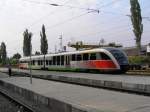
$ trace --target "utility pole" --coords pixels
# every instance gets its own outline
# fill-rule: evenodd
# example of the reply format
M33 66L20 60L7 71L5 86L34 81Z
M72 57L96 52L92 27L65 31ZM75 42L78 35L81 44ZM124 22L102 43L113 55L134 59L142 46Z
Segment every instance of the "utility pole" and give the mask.
M55 44L55 54L57 51L57 46Z
M30 71L30 84L32 84L32 75L31 62L31 41L30 44L30 61L29 65L30 69L29 67Z
M61 34L59 38L60 40L60 52L64 51L63 50L62 40L62 36Z

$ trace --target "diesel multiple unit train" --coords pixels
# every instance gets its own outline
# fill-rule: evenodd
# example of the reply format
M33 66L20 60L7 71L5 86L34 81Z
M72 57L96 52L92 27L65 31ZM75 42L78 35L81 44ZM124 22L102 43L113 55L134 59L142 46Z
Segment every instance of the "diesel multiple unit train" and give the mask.
M123 51L119 49L115 48L95 48L97 49L92 49L80 51L66 52L59 53L53 54L46 54L44 59L44 55L34 56L28 57L24 57L20 59L20 62L19 67L22 69L29 69L30 65L32 69L42 69L44 66L46 69L53 70L75 70L84 70L88 71L93 70L101 72L113 73L114 72L120 72L122 73L127 71L129 63L128 62L127 57ZM30 61L31 59L31 63Z

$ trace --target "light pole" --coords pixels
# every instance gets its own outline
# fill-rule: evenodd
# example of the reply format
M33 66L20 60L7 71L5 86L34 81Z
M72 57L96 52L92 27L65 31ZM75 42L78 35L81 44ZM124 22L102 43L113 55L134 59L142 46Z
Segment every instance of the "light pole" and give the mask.
M32 84L32 75L31 62L31 52L32 54L31 50L32 52L31 42L30 40L30 59L29 64L30 76L30 84ZM28 36L31 38L32 37L32 33Z
M62 36L61 34L59 38L60 40L60 52L64 51L63 50L62 40Z
M29 66L30 74L30 84L32 84L32 75L31 62L31 46L30 49L30 62Z

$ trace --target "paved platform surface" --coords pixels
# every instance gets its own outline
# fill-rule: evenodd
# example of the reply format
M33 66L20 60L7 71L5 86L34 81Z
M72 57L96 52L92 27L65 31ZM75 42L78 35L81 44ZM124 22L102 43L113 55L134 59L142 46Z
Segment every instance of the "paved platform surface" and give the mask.
M0 80L2 80L6 82L32 91L42 95L48 97L54 98L59 100L65 102L75 105L79 105L84 108L88 108L87 107L92 109L92 112L95 112L94 110L98 110L100 111L95 111L98 112L142 112L150 112L150 97L136 95L124 93L115 92L101 89L99 89L88 87L63 83L51 81L49 81L38 79L34 79L33 77L33 83L31 86L30 82L29 77L9 77L7 78L0 78ZM0 74L1 76L1 72Z
M149 85L150 83L150 76L131 76L123 74L99 74L87 73L83 73L67 72L62 72L48 71L32 70L32 74L35 75L49 75L64 76L70 77L81 78L91 79L98 80L114 81L121 82L129 83L133 84L131 83L136 84L145 84ZM29 70L13 69L13 71L19 71L29 73ZM5 68L0 68L0 71L7 71L7 69Z
M0 73L0 78L8 78L9 76L8 75L4 73Z

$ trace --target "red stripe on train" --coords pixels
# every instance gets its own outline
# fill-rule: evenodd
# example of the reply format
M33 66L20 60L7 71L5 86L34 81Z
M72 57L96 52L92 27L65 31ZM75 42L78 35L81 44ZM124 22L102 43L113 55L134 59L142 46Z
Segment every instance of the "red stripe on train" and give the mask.
M113 61L109 60L94 60L96 61L91 61L90 64L94 66L94 67L98 69L98 68L101 69L113 68L117 68L117 67L114 63Z

